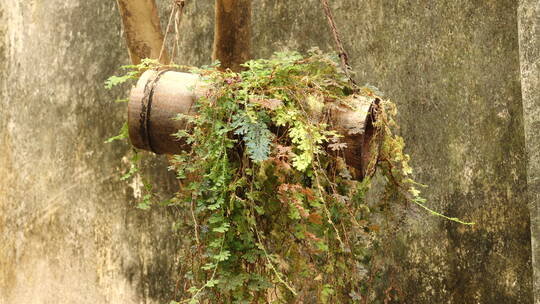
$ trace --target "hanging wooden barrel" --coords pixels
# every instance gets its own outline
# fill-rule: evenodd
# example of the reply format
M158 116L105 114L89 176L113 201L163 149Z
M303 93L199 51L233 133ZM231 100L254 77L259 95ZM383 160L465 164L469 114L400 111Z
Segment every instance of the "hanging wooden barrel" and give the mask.
M179 113L188 114L194 114L195 110L193 105L197 98L204 95L208 86L194 74L170 71L162 71L148 70L143 74L130 94L128 106L128 116L129 136L133 145L137 148L160 154L175 154L188 149L189 146L172 135L179 130L187 127L186 122L174 119ZM377 102L375 98L364 96L359 96L349 101L349 106L339 105L332 110L331 115L334 126L345 137L340 140L348 145L339 153L344 157L347 164L355 169L357 178L363 178L370 159L371 141L374 135L374 106Z
M173 119L180 113L189 114L194 113L193 105L195 100L204 93L204 82L199 81L198 75L178 72L149 70L142 74L135 87L131 90L128 105L128 116L129 136L133 145L137 148L160 154L174 154L189 148L183 142L179 142L172 134L186 127L186 122Z

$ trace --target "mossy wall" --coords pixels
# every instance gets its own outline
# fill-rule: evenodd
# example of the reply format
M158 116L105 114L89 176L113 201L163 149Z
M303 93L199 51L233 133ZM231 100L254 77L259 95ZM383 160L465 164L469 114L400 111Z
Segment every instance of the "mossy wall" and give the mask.
M521 32L521 44L531 45L532 53L522 51L521 58L531 63L520 66L518 14L522 24L533 22L538 3L524 0L520 11L517 1L438 1L368 1L340 0L331 4L359 82L375 85L398 105L400 122L417 180L429 186L424 192L431 208L478 223L470 228L436 218L412 208L393 245L392 253L400 270L395 276L409 303L533 303L531 239L527 189L535 189L535 164L527 166L526 146L534 162L537 116L530 115L524 126L521 89L528 92L525 113L537 113L540 106L533 91L539 79L532 76L525 87L520 80L538 72L538 44L528 43L536 32ZM120 128L124 113L122 106L110 102L123 92L105 92L101 83L128 60L114 1L5 0L0 3L0 59L0 96L0 209L0 303L160 303L170 295L176 241L169 235L171 211L157 209L149 213L133 208L133 189L118 180L127 146L102 144ZM281 50L306 50L315 45L328 52L334 46L318 1L253 0L253 57L264 57ZM176 59L177 63L197 65L210 62L213 28L213 1L188 1L181 32L182 53ZM175 185L164 173L162 160L155 161L154 180L170 189ZM159 1L163 21L168 17L168 1ZM538 201L538 190L531 198Z

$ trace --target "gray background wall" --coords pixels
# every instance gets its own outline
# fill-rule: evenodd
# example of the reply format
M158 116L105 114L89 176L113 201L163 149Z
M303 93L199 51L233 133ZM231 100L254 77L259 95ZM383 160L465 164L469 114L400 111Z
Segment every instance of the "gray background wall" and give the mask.
M405 137L417 180L430 186L425 192L430 206L447 214L478 222L472 229L413 211L393 244L393 255L400 266L399 285L407 295L407 303L533 303L533 259L537 254L539 183L539 58L540 5L537 0L445 1L367 1L339 0L332 5L359 82L377 86L399 106L400 133ZM114 1L3 0L0 7L0 75L0 303L161 303L171 295L174 276L176 237L170 234L172 211L157 209L149 213L134 209L133 189L118 180L127 146L103 144L103 140L117 131L125 114L122 106L110 102L123 91L105 92L101 83L128 60ZM254 0L253 57L265 57L282 50L305 50L315 45L328 52L333 48L325 20L317 1ZM195 65L209 63L213 26L213 1L189 1L181 32L182 51L176 62ZM164 173L162 158L149 165L152 178L170 192L175 183ZM168 1L159 1L163 21L167 16Z

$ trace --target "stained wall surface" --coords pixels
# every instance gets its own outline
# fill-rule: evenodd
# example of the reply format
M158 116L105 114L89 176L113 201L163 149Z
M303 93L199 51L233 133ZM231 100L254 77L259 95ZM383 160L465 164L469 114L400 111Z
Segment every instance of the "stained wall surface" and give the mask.
M531 233L532 255L534 274L534 279L535 303L540 303L540 2L532 0L521 1L518 13L519 21L519 29L521 64L521 77L526 144L526 148L528 153L528 183L529 203L531 214Z
M170 298L175 239L169 238L171 222L167 211L143 212L134 207L133 189L139 189L139 185L128 186L119 179L126 166L123 156L127 153L127 145L104 144L105 139L118 133L125 113L124 106L112 101L124 91L108 92L103 88L104 79L118 71L119 65L128 63L127 52L122 40L118 14L115 1L33 1L1 0L0 5L0 226L0 304L27 303L161 303ZM170 180L163 178L158 182L167 188Z
M533 268L531 256L531 230L528 201L538 202L536 164L538 115L523 115L538 112L538 49L537 30L538 3L524 0L518 11L518 1L497 0L367 1L341 0L331 3L359 82L375 85L399 106L400 133L405 137L417 180L429 186L424 192L431 208L478 223L470 229L412 209L391 250L400 270L396 277L408 303L533 303ZM118 92L104 92L101 82L127 59L118 16L113 1L28 1L9 0L0 3L0 31L6 37L0 41L0 63L2 103L0 110L0 284L0 303L152 303L168 297L175 242L170 232L167 209L144 213L133 208L133 189L117 180L126 146L102 144L122 123L123 107L110 102ZM274 51L306 50L313 46L332 51L332 40L318 1L254 0L253 57L269 57ZM213 1L189 1L180 36L182 51L176 58L177 63L197 65L210 63L213 28ZM159 1L163 21L168 17L168 2ZM533 235L538 236L537 218L533 217ZM527 178L533 195L527 195ZM164 177L160 182L166 186L171 182ZM527 174L527 146L530 160Z

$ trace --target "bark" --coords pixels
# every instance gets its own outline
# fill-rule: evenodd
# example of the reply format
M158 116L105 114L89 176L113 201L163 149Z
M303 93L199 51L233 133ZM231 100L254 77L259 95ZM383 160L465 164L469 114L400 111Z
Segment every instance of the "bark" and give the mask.
M160 22L156 5L155 0L117 0L118 5L124 28L126 41L132 63L136 64L140 63L141 59L148 58L159 59L163 63L169 63L169 55L164 51L160 58L160 53L164 39L161 29Z
M213 60L219 60L223 69L229 69L236 71L241 69L240 65L250 58L251 20L251 0L216 0L215 5L215 24L213 54Z

